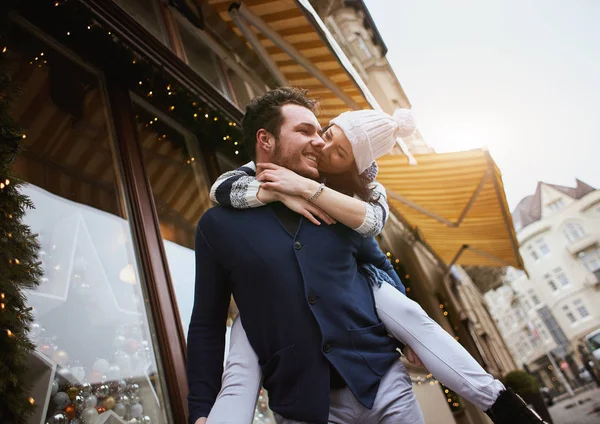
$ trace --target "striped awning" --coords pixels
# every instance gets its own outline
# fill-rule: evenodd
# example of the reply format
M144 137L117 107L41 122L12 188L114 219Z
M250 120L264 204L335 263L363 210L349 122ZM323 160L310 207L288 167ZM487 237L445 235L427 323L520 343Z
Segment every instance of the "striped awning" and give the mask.
M308 0L247 0L235 2L228 0L209 0L208 2L220 16L241 39L248 40L232 19L230 8L233 4L238 3L249 12L260 19L271 29L340 89L342 95L333 91L295 58L291 56L270 39L266 31L262 31L251 24L249 26L276 66L282 73L289 85L308 89L311 96L320 99L320 112L319 119L323 124L343 112L352 109L379 108L376 101L358 74L310 4ZM249 48L253 48L251 42L247 42Z
M406 157L389 155L378 161L380 169L378 179L386 188L393 213L421 239L447 265L512 266L519 269L524 268L511 216L506 199L500 171L486 150L473 150L464 152L420 155L416 156L419 165L414 166L407 163Z

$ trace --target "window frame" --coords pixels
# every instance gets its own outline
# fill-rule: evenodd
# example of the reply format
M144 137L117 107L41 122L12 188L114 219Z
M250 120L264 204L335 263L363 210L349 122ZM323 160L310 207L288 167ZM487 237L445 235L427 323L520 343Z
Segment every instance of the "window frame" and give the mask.
M584 227L579 223L574 221L570 221L565 224L563 228L563 233L567 239L569 243L573 243L581 239L586 236L586 232Z

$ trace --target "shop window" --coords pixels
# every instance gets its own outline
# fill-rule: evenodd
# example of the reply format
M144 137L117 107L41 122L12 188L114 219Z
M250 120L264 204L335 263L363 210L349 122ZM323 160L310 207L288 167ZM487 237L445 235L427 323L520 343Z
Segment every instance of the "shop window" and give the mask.
M41 248L39 255L44 273L38 288L25 294L35 317L29 336L36 347L30 361L36 364L34 380L29 382L38 408L39 422L96 422L97 416L100 422L116 422L114 415L156 423L166 423L164 388L155 356L151 320L144 301L145 281L139 272L130 225L128 221L111 125L103 87L97 74L62 53L43 44L30 34L14 28L12 52L15 58L14 77L24 88L12 108L13 115L27 136L22 140L24 151L17 156L12 167L14 174L28 183L22 189L36 207L25 215L24 221L39 237Z
M230 96L225 77L224 68L221 64L220 60L210 48L204 44L201 38L196 36L192 31L200 31L187 25L179 25L179 30L182 42L188 61L189 66L200 75L216 89L228 98Z
M120 7L130 15L158 40L165 44L168 44L168 40L164 28L158 0L114 0Z

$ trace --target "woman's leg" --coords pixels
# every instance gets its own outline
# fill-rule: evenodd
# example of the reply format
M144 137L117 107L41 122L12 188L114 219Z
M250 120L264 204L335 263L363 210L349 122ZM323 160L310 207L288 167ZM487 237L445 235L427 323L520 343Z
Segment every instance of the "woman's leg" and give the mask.
M379 287L373 287L378 315L389 333L393 335L396 339L410 346L428 369L439 381L484 411L488 410L494 403L501 392L505 389L501 382L497 380L483 369L480 365L460 344L432 319L425 312L417 303L411 300L389 284L384 283Z
M230 341L230 349L222 379L222 388L208 417L207 424L249 424L253 423L256 401L261 385L261 373L257 357L248 340L240 319L238 315L232 326Z

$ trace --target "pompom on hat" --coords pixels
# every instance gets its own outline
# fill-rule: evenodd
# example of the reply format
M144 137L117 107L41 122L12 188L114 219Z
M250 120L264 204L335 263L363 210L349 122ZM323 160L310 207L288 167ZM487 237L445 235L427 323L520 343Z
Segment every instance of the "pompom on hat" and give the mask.
M408 159L410 164L416 164L416 160L408 150L402 138L408 137L414 133L416 129L415 122L410 109L397 109L392 116L378 110L361 110L344 112L329 122L335 124L344 132L351 144L359 174L363 174L378 158L390 152L396 142Z

